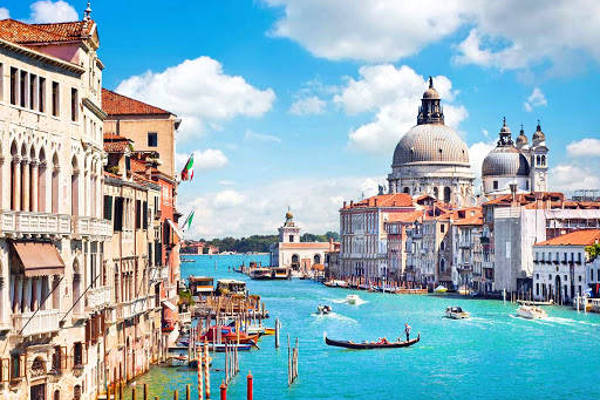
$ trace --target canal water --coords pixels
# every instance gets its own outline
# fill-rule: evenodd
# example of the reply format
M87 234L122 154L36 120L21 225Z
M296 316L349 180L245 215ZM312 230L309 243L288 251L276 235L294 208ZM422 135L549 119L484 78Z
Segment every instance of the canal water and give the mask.
M272 317L266 324L272 326L276 316L282 321L281 349L275 350L273 336L263 337L259 343L261 350L240 353L240 375L233 380L228 391L228 399L245 400L245 377L249 370L254 377L254 398L259 399L450 399L464 398L493 399L534 399L600 398L600 315L579 313L570 309L555 307L547 308L549 319L541 321L532 321L514 317L516 305L498 301L462 299L435 296L395 295L327 288L311 281L247 281L250 292L261 295ZM151 398L172 399L174 389L179 389L181 399L187 382L192 384L193 398L197 398L195 372L170 368L154 368L136 383L149 383ZM332 338L360 341L386 337L390 340L402 335L405 321L412 326L414 335L421 332L421 342L409 348L385 350L357 351L325 346L323 339L324 332ZM268 264L268 256L198 256L195 263L182 263L182 278L191 274L248 279L229 270L243 261L256 260ZM287 384L287 336L299 339L299 380L289 388ZM445 307L458 304L471 313L473 319L458 321L443 318ZM211 371L212 398L218 398L218 387L223 377L223 372ZM315 316L316 305L325 303L332 305L334 313L327 316ZM357 293L364 302L358 306L340 302L350 293ZM224 362L222 355L213 353L213 369L223 369Z

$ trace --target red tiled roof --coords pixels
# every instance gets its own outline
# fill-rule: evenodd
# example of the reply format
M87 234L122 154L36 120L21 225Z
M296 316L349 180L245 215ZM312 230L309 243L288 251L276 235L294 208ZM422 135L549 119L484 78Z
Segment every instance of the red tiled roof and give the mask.
M537 201L538 199L542 201L555 201L562 202L564 199L564 194L559 192L538 192L534 193L525 193L517 194L516 200L519 205L523 206ZM510 206L512 203L512 194L506 194L489 201L485 202L484 205L506 205Z
M104 145L104 151L108 153L123 153L129 147L129 143L125 141L117 141L115 142L105 142Z
M172 113L162 109L128 97L104 88L102 90L102 108L109 116L122 115L167 115Z
M362 208L385 207L413 207L413 201L412 197L408 194L402 193L397 193L395 194L386 194L373 196L362 200L358 201L346 206L345 208Z
M387 223L392 223L396 222L403 223L413 223L423 216L424 212L422 209L417 211L403 212L397 212L389 214Z
M535 244L537 246L565 246L569 245L580 246L587 246L592 245L600 241L600 229L583 229L555 237L551 239Z
M0 20L0 38L18 44L27 45L31 45L43 43L51 43L71 41L81 39L89 34L94 24L93 21L89 21L84 33L84 21L44 24L28 24L11 19Z

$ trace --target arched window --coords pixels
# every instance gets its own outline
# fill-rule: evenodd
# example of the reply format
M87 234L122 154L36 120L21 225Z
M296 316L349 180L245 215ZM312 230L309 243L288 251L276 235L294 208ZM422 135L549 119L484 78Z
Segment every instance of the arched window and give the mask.
M440 272L444 272L445 270L445 260L442 258L440 261Z
M51 187L50 193L51 205L51 212L56 214L59 213L59 178L60 166L58 156L55 152L52 160L53 164Z
M403 193L410 194L410 190L409 187L405 186L403 189Z
M46 184L47 176L47 164L45 152L42 147L39 154L39 160L37 190L37 195L38 199L37 210L43 212L47 212L46 205L46 194L47 182Z
M79 214L79 170L79 166L76 158L73 157L71 165L72 166L71 183L71 216L78 216Z
M439 191L437 187L434 187L433 192L434 197L437 199L439 199Z
M29 185L27 189L28 193L28 209L33 212L37 211L37 198L38 194L37 192L38 188L37 184L38 174L38 161L36 156L34 147L32 146L30 151L29 160Z
M449 203L450 203L451 197L451 191L450 187L445 187L444 190L444 202Z
M320 264L321 262L321 256L319 254L315 254L313 260L314 260L314 264Z
M53 396L53 400L60 400L60 390L56 389Z
M546 157L547 156L543 155L541 157L541 165L544 166L546 165Z
M537 155L536 160L536 165L539 165L537 166L541 165L541 160L540 155Z
M20 188L20 158L18 152L16 143L13 141L11 148L11 180L10 184L11 202L11 210L15 210L18 211L20 208L20 196L19 192Z

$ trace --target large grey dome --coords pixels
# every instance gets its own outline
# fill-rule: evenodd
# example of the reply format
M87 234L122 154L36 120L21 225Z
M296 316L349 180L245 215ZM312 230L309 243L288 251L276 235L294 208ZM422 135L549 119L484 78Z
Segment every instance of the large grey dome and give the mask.
M444 163L469 166L468 148L464 141L458 136L452 128L442 124L421 124L413 127L402 137L396 147L394 154L392 167L413 163Z
M482 176L528 176L530 170L527 158L515 148L511 146L498 146L487 155L482 164Z

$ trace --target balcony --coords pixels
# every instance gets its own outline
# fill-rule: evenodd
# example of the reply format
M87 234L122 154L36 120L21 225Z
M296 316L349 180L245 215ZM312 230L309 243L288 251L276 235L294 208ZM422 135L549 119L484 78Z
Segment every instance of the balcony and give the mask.
M117 309L117 318L122 320L125 319L130 319L146 311L149 307L149 303L146 297L142 297L131 301L122 303Z
M461 239L463 240L459 240L459 246L460 248L469 249L472 247L471 241L466 239Z
M35 234L40 235L68 235L71 231L71 224L69 215L47 213L16 211L3 211L1 214L1 225L2 233L7 235Z
M92 312L100 310L110 305L112 298L111 286L103 286L101 287L93 288L88 290L86 297L86 310Z
M483 261L482 263L482 267L485 269L493 269L494 267L494 263L490 261Z
M107 220L90 217L77 216L73 218L73 232L78 235L85 236L92 236L90 235L98 236L111 237L113 232L112 231L112 224Z
M30 312L19 314L13 316L13 322L15 330L23 337L54 332L59 330L60 313L59 310L43 310L36 313Z

